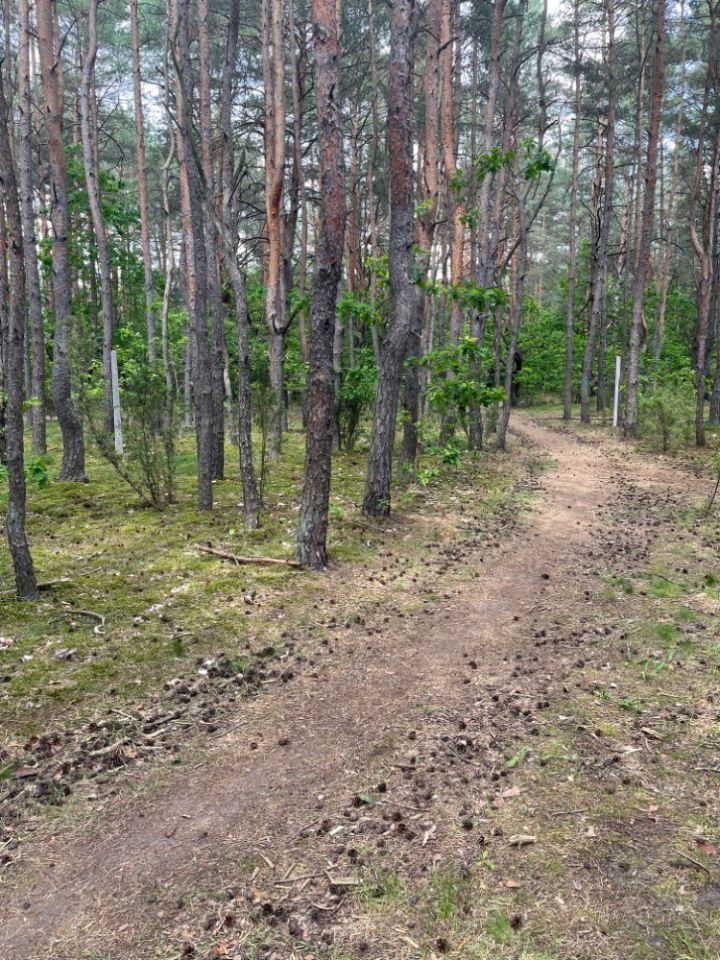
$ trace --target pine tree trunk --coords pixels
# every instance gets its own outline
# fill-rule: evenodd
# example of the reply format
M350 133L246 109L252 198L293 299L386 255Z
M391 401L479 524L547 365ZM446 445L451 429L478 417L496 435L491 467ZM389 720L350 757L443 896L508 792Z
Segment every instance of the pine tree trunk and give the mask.
M651 91L651 102L648 129L648 139L641 227L633 290L633 302L627 380L627 404L624 425L624 435L629 438L636 437L638 428L638 389L640 373L640 357L646 331L644 313L645 299L650 269L650 259L653 235L655 191L657 175L657 158L664 85L665 0L657 0L654 45L655 49Z
M492 214L493 207L491 189L494 176L488 172L480 185L478 204L478 250L476 274L479 287L491 288L495 281L497 227L492 238L493 229ZM482 151L486 155L493 147L493 137L501 75L502 37L506 0L495 0L490 35L490 58L487 99L484 122ZM474 450L481 450L483 446L483 433L482 410L479 405L473 405L469 412L468 435L468 448ZM489 312L483 309L472 316L472 335L480 346L484 344ZM482 373L481 363L478 358L473 374L477 381L481 383Z
M457 145L454 120L455 115L452 80L453 70L452 19L451 0L441 0L440 17L440 118L444 171L448 187L448 203L452 226L451 255L451 283L457 289L462 282L464 274L463 256L464 252L464 228L463 219L465 211L462 198L453 188L457 170ZM463 312L459 299L453 298L451 310L450 333L452 341L459 341L463 327Z
M212 403L212 443L213 451L212 474L214 480L224 479L224 388L223 379L224 357L224 334L217 255L217 239L212 205L215 197L215 181L212 151L213 136L211 108L210 73L210 33L208 0L199 0L198 10L199 66L199 106L202 174L206 199L203 205L204 219L205 256L207 272L207 299L210 322Z
M22 386L23 382L24 341L27 318L25 304L25 264L21 213L8 125L8 106L6 102L4 81L0 75L0 193L3 197L7 216L9 267L9 298L5 320L6 331L2 337L3 364L5 369L6 413L5 427L8 483L8 496L5 526L14 573L18 599L36 599L39 594L25 529L26 511L26 491L24 469L24 431Z
M416 288L414 282L414 258L413 249L415 237L414 208L412 77L414 61L414 0L394 0L391 28L391 41L388 83L388 142L391 206L390 211L389 266L392 314L389 328L384 342L376 396L367 478L363 503L363 513L375 516L389 515L391 500L392 460L400 386L408 338L416 311Z
M195 413L198 483L198 510L211 510L213 501L212 485L214 457L213 416L213 391L210 348L207 327L207 266L202 193L200 173L192 131L192 101L193 79L189 45L190 15L190 0L173 0L174 27L176 51L176 90L177 136L176 145L180 175L181 219L185 244L185 265L188 312L190 322L192 391L195 403Z
M665 323L671 271L675 210L679 176L687 76L685 18L684 0L681 0L679 14L680 26L681 67L674 135L673 155L670 188L662 226L663 242L659 256L657 281L658 291L658 309L653 341L653 357L656 370L659 364L664 343Z
M95 80L95 64L98 50L97 31L97 0L88 0L88 46L85 54L80 91L80 126L85 182L97 253L97 264L100 278L101 305L103 314L102 337L103 404L103 421L105 431L111 435L113 431L113 408L110 358L115 324L115 318L109 248L107 234L101 208L100 190L97 174L94 145L97 135L91 103L91 94Z
M249 320L245 285L236 260L237 226L236 203L233 198L234 193L235 161L232 122L232 88L237 55L240 14L240 0L231 0L222 82L219 123L222 142L222 237L224 245L224 266L232 288L234 300L238 354L238 418L237 425L238 449L243 488L244 526L249 530L259 526L260 506L253 456L252 441L251 390L249 347Z
M607 0L606 9L608 35L607 58L608 112L604 140L604 161L595 210L595 215L599 221L595 231L595 248L593 252L590 299L590 318L585 349L580 389L581 407L581 422L590 423L591 378L594 364L596 340L599 332L603 341L602 328L606 310L609 242L613 208L615 128L616 123L615 43L614 38L614 0ZM598 170L603 149L602 138L599 136L598 157Z
M154 291L150 233L150 223L144 127L138 12L138 0L129 0L131 35L135 134L135 145L138 185L145 302L148 357L151 367L155 368L157 361L156 325L154 307Z
M57 0L38 0L36 9L38 34L38 46L45 106L46 133L48 142L51 206L53 299L55 327L53 345L52 400L62 433L63 455L60 480L86 482L83 425L72 398L72 384L70 351L71 305L71 282L68 243L69 218L68 211L67 172L63 134L63 81L62 60L57 51Z
M327 564L327 534L334 417L332 356L337 292L341 277L345 217L343 140L340 107L340 6L337 0L313 0L313 43L315 55L315 80L318 128L318 145L320 200L319 221L311 299L311 334L309 375L307 395L307 421L304 481L298 524L297 556L299 561L314 569L324 569Z
M580 0L574 1L574 118L568 247L568 280L566 308L565 339L565 373L563 393L563 420L570 420L572 415L574 362L573 358L574 334L575 295L577 276L577 206L582 98L580 63Z
M270 427L268 442L268 453L271 458L277 458L281 453L283 425L283 386L286 325L285 316L285 295L283 279L284 221L282 210L283 200L285 143L284 0L262 0L262 55L265 104L265 201L268 248L265 307L265 317L269 338L269 376L271 392Z
M426 8L426 50L424 80L424 130L422 176L422 196L425 206L417 221L418 268L421 275L428 280L439 204L439 29L440 15L439 0L430 0ZM414 470L418 446L418 421L420 414L420 370L417 362L422 354L422 333L430 306L430 296L415 294L416 309L408 344L408 354L411 364L405 371L403 403L405 414L400 462L403 469Z
M23 226L26 280L32 358L30 382L32 438L32 447L35 454L47 453L46 432L45 376L45 336L35 224L34 186L33 177L32 106L30 65L30 29L29 0L19 0L19 26L18 70L20 91L19 104L20 117L17 165Z

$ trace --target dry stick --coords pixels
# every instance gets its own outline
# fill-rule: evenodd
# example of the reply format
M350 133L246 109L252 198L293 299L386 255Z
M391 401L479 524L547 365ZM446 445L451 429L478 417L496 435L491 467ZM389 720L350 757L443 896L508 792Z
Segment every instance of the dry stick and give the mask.
M253 564L270 565L280 565L298 569L302 569L303 564L298 561L287 559L282 559L259 556L238 556L228 552L209 547L198 545L197 549L202 552L233 562L238 565L249 565Z
M706 516L710 513L720 487L720 473L719 471L713 494L710 500L706 512Z
M712 877L712 874L708 867L703 864L697 860L686 854L680 851L675 850L674 852L687 861L703 871L709 876Z

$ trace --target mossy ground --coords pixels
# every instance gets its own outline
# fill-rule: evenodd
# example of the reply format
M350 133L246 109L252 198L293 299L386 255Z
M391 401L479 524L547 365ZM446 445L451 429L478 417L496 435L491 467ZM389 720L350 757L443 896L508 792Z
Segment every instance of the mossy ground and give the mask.
M211 543L235 554L293 558L297 512L302 485L304 445L299 428L286 435L281 459L268 464L261 529L247 533L242 527L241 488L236 450L226 450L226 479L215 484L213 513L197 512L193 438L186 434L178 448L177 502L160 512L143 506L107 463L89 450L87 486L51 481L45 488L29 485L28 530L39 581L59 581L35 603L12 600L12 571L7 551L0 553L0 730L15 742L41 730L47 724L75 724L86 721L102 707L129 708L158 693L169 679L195 672L197 660L222 654L239 665L256 650L282 642L289 630L322 633L323 611L356 618L387 598L387 589L401 594L401 585L367 579L369 568L384 566L377 552L402 537L405 577L421 561L424 541L440 542L471 514L495 511L511 497L520 466L513 458L466 457L459 470L424 459L433 474L427 486L406 482L397 485L392 519L381 522L368 521L360 512L367 453L366 445L335 454L328 543L333 567L329 575L265 566L237 566L199 553L197 545ZM50 429L49 476L55 476L59 462L58 430Z

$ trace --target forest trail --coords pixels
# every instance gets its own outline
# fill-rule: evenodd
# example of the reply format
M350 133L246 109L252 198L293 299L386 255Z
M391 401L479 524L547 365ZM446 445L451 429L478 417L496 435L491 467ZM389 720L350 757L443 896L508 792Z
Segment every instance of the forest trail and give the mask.
M288 685L238 706L236 721L189 765L164 768L154 784L151 769L128 777L101 809L90 809L84 826L79 815L42 826L23 845L23 855L0 888L0 956L5 960L78 960L82 957L141 959L171 922L172 906L202 889L222 889L224 884L238 885L237 874L246 862L290 863L312 855L303 828L326 817L335 824L348 798L407 754L408 736L418 722L419 708L442 708L468 697L467 660L472 657L483 685L508 682L529 618L539 609L562 615L589 604L591 580L583 559L592 554L600 511L611 503L619 483L673 480L668 468L632 454L618 459L615 445L583 442L576 434L557 432L523 415L514 421L514 442L530 443L538 455L552 460L520 530L503 543L477 580L434 586L454 591L430 610L389 623L382 638L367 636L368 650L339 645L334 659L316 677L306 673ZM481 570L479 549L467 558Z

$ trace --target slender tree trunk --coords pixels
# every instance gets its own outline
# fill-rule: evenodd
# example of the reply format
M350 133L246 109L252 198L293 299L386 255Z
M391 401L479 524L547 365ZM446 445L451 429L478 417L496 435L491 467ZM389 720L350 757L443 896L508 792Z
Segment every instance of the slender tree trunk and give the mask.
M71 353L71 282L68 243L69 218L68 213L67 172L63 134L63 82L62 59L58 54L57 35L57 11L56 0L37 0L38 47L45 106L46 131L48 146L51 204L53 297L55 329L53 343L52 398L63 437L63 459L60 475L61 480L86 482L83 425L72 398Z
M414 210L412 75L414 64L414 0L393 0L390 58L388 82L388 142L391 204L390 209L389 271L392 314L390 325L384 342L375 403L373 426L363 507L364 514L376 516L389 514L391 499L392 458L402 369L408 338L416 311L416 289L413 276L415 231Z
M577 275L577 210L582 94L580 63L580 1L574 0L574 117L568 246L568 278L567 283L565 357L565 374L563 394L563 419L571 420L572 412L574 360L573 361L575 298Z
M422 175L422 199L425 207L417 220L417 242L419 249L418 268L421 275L428 279L436 224L439 214L439 40L440 9L438 0L429 0L426 9L425 33L426 37L426 50L424 80L424 129ZM405 371L404 392L405 418L400 462L405 469L413 470L417 458L418 438L417 424L420 413L420 371L417 362L422 351L421 338L431 304L430 296L415 294L416 309L412 328L410 332L408 353L412 365Z
M590 423L591 380L594 361L596 340L599 332L604 345L602 330L606 309L609 242L613 209L615 132L616 120L616 68L614 29L614 0L608 0L605 6L608 33L607 56L608 111L604 139L604 161L601 181L602 187L598 195L595 215L600 220L595 230L595 248L593 252L590 299L590 317L586 342L580 388L581 410L581 422ZM598 165L602 148L602 138L599 136Z
M309 377L307 395L307 421L304 481L298 524L297 558L303 563L315 569L324 569L327 564L327 534L334 417L332 355L337 292L341 277L345 219L345 184L340 102L340 5L338 0L313 0L313 43L315 55L315 80L318 128L320 210L311 301L311 335Z
M370 63L370 83L371 139L368 152L366 183L366 190L368 210L368 223L370 238L370 254L375 262L379 256L379 248L377 222L377 212L375 192L375 176L379 149L378 90L377 50L374 7L373 0L368 0L368 20ZM373 267L370 272L369 290L372 315L370 335L376 364L380 366L380 356L379 337L375 317L375 308L377 300L377 280L376 271Z
M685 12L684 0L681 0L679 15L680 46L681 52L681 70L676 112L671 179L663 227L663 245L660 251L657 280L658 292L658 310L653 342L653 357L656 369L659 364L663 349L667 303L671 273L675 210L679 178L687 75L686 49Z
M711 20L708 56L694 174L689 197L689 223L691 246L701 268L698 289L694 363L696 403L695 422L696 445L700 447L705 445L704 411L705 407L705 379L713 278L718 174L719 150L718 133L713 137L713 152L702 227L702 236L698 233L697 210L701 187L704 183L706 163L705 146L709 106L715 94L716 83L717 3L709 2Z
M308 213L307 194L303 169L302 146L303 110L305 91L305 78L307 51L305 28L305 18L302 12L298 26L296 43L293 0L289 0L288 11L291 32L290 53L290 63L292 79L293 129L293 177L297 184L300 224L300 249L298 265L298 293L300 301L304 301L306 292L308 248ZM306 310L303 306L298 312L298 324L301 354L304 363L308 361L308 348L306 328Z
M494 209L492 189L495 179L491 173L486 173L480 185L478 204L478 242L477 279L480 287L489 288L494 285L499 237L499 220L495 221L492 214ZM495 0L490 33L490 56L487 100L485 112L482 149L485 156L492 150L502 63L502 35L505 11L505 0ZM468 436L468 449L481 450L483 445L482 408L478 405L473 405L469 413ZM480 346L484 345L487 323L490 315L488 310L481 310L473 315L472 334ZM479 383L483 375L479 359L472 374ZM503 194L505 174L502 170L496 186ZM497 206L497 215L499 219L501 206Z
M0 74L0 194L4 200L7 218L9 266L9 298L6 315L7 332L2 336L3 365L5 369L6 413L5 429L8 482L8 497L5 526L14 572L18 599L36 599L39 593L25 529L26 513L26 491L24 469L23 373L24 355L24 341L27 318L25 304L25 263L21 213L11 145L4 80Z
M209 0L198 0L198 23L199 57L198 82L201 149L201 163L204 192L208 198L203 206L205 250L207 302L210 324L212 411L212 475L214 480L221 480L224 476L224 386L223 379L224 357L224 329L221 303L219 273L217 257L217 239L212 205L215 197L215 180L212 150L213 138L211 107L210 72L210 43Z
M455 135L454 120L455 115L452 78L453 72L453 57L451 0L440 0L440 50L439 59L440 81L440 119L443 159L445 176L449 189L448 194L450 215L452 223L451 258L451 284L457 289L462 282L464 274L464 220L465 208L459 191L454 188L457 171L457 144ZM453 298L451 310L450 333L453 341L459 340L463 327L463 315L461 303L458 298Z
M640 355L646 329L644 317L645 298L650 269L650 260L653 236L655 192L657 173L657 154L664 85L665 0L657 0L654 44L655 50L653 67L645 181L639 251L633 289L633 304L627 382L627 404L624 425L625 436L630 438L637 436L638 408L638 390L640 371Z
M283 421L283 374L286 328L285 311L285 295L283 280L283 195L285 152L285 86L284 41L284 0L262 0L262 55L265 98L265 200L268 246L265 309L265 316L269 337L269 373L271 393L270 431L268 451L271 458L277 458L281 452Z
M131 36L135 134L135 146L137 169L141 233L148 354L150 365L155 368L157 361L156 326L154 306L154 290L150 235L150 222L147 177L142 90L138 12L138 0L129 0Z
M45 454L47 450L46 437L45 372L45 335L35 225L34 183L33 176L32 105L30 53L31 35L29 9L29 0L19 0L19 37L18 41L19 109L20 117L18 151L18 175L23 225L26 280L32 356L30 384L30 393L33 403L31 408L32 446L34 454Z
M100 190L96 167L94 143L97 137L97 129L93 121L91 94L95 80L95 64L98 50L97 31L97 0L89 0L87 24L88 32L88 46L85 54L80 91L80 125L85 182L92 225L96 244L103 319L102 332L103 410L104 429L109 433L113 433L113 408L110 360L115 322L110 255L107 234L101 207Z
M236 260L237 226L237 202L234 195L235 161L232 122L232 88L236 65L240 16L240 0L230 0L229 19L222 80L219 122L222 146L222 237L224 244L224 265L233 291L238 352L238 448L243 488L244 523L246 529L256 529L259 523L260 505L252 449L251 389L249 348L249 320L245 284Z
M195 404L198 487L198 510L211 510L213 501L212 486L214 456L213 437L213 395L211 358L207 327L207 269L201 177L192 131L192 101L193 79L189 45L190 15L190 0L172 0L176 74L175 85L177 132L176 146L180 176L181 220L185 244L186 289L191 338L191 362L192 388Z
M512 131L512 142L514 158L511 183L513 235L516 239L513 252L506 255L511 264L511 296L508 314L509 341L505 362L504 385L504 396L496 431L497 450L505 450L507 434L513 399L513 379L522 315L524 288L528 258L527 248L528 228L526 217L526 204L529 188L521 189L519 175L517 113L519 89L520 55L524 18L527 8L527 0L521 4L516 17L505 124L508 131ZM541 121L540 132L540 144L545 131ZM498 336L497 347L498 353L501 346L501 338ZM499 335L499 323L496 328Z

